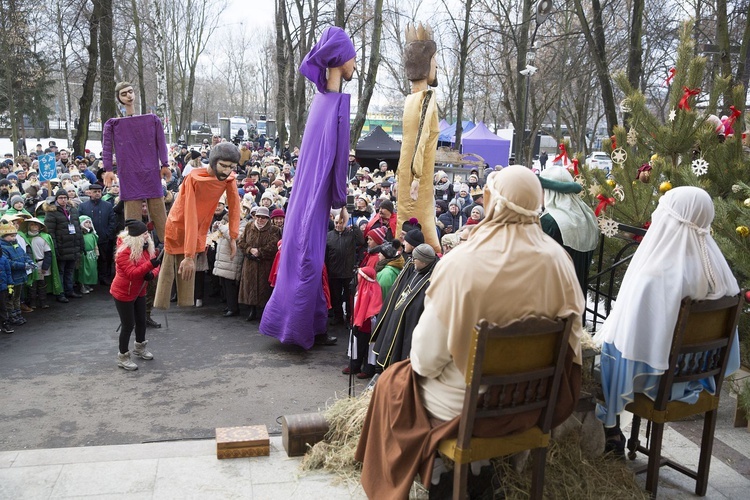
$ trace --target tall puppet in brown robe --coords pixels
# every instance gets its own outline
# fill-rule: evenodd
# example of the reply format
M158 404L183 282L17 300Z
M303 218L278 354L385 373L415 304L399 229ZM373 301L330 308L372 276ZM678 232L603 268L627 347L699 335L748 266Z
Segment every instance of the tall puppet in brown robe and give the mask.
M413 217L419 220L426 241L437 252L441 251L435 225L435 206L433 190L433 174L439 130L438 114L435 92L427 86L437 87L436 43L429 25L423 27L421 23L417 26L408 25L406 31L405 66L407 77L411 83L411 94L406 97L403 116L403 138L397 174L398 178L398 227Z

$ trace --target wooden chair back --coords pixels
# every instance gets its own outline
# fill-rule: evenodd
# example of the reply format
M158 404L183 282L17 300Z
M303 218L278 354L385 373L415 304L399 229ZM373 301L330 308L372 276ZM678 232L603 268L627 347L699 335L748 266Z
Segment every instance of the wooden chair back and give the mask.
M713 377L716 385L716 394L720 393L728 360L729 350L737 333L737 325L741 308L742 298L738 295L733 297L727 296L713 300L693 300L688 297L682 300L669 354L669 367L661 379L658 394L654 406L656 410L664 410L669 400L674 383L690 382Z
M548 433L551 425L573 320L569 317L562 319L530 318L514 322L502 327L484 320L479 321L473 332L469 363L466 374L467 387L457 438L457 448L469 449L475 421L482 418L501 417L541 409L540 427L543 433ZM480 388L483 390L480 404Z

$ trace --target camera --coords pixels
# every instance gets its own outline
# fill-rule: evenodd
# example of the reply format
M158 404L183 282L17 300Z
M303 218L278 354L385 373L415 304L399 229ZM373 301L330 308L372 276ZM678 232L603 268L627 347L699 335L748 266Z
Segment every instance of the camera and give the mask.
M355 208L354 202L355 198L354 195L349 194L348 196L347 194L346 204L346 208L349 213L353 212Z

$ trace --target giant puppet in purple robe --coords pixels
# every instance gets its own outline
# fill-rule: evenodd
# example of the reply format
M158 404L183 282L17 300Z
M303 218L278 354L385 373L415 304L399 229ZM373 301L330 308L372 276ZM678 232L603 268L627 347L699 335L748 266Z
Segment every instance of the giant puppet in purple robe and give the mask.
M340 92L342 80L351 80L354 68L355 49L347 34L341 28L331 27L324 31L320 39L300 64L299 72L316 85L318 91L312 101L301 146L297 169L287 211L276 285L261 320L260 333L277 338L283 343L292 343L309 350L315 343L331 344L335 339L327 336L327 304L323 293L322 278L330 209L345 207L347 191L347 174L350 128L350 96Z

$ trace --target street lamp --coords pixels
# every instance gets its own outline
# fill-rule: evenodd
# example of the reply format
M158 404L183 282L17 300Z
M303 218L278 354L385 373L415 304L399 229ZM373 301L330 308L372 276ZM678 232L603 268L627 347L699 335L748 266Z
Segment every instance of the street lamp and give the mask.
M534 62L535 56L535 40L539 27L548 17L552 9L552 0L540 0L537 5L535 16L535 28L530 39L529 48L526 54L526 68L519 73L526 79L526 89L523 113L522 117L520 130L516 130L516 139L518 147L515 148L520 158L516 158L516 164L525 164L524 151L523 143L526 138L525 130L526 132L527 115L530 86L530 77L536 73L537 68L530 64Z

